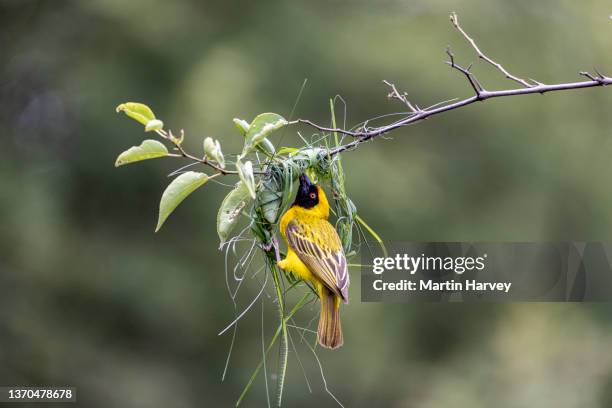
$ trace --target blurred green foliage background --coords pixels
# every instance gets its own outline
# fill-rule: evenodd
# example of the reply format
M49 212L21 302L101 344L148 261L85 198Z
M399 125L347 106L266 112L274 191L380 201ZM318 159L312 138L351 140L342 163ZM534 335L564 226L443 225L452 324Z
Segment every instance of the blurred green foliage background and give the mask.
M198 152L204 135L220 139L225 151L236 151L242 142L231 120L269 111L289 115L304 78L309 79L294 116L329 123L328 98L341 94L346 102L346 124L350 126L376 115L401 111L403 107L387 99L383 78L393 81L421 106L471 94L466 80L443 63L448 43L463 65L477 59L448 22L448 12L458 11L463 27L477 39L482 48L516 74L549 83L579 80L576 72L594 67L612 72L610 3L606 1L430 1L422 0L348 1L214 1L110 0L64 1L0 0L0 384L77 385L80 407L232 406L260 358L261 310L258 305L241 323L226 382L220 379L231 337L216 335L234 317L215 231L216 209L228 189L211 183L185 201L158 234L153 234L159 197L178 161L162 160L114 169L116 154L144 139L141 127L113 111L118 103L130 100L148 103L170 128L187 130L187 147ZM387 241L513 241L610 240L612 236L612 137L611 90L589 90L491 100L408 127L344 156L347 188L360 213ZM612 306L605 304L364 304L359 301L359 270L353 270L352 302L343 310L346 345L337 352L319 351L329 387L347 407L611 407L612 403ZM297 346L313 390L311 394L292 351L284 401L287 407L336 406L325 392L315 360L307 348ZM488 67L478 63L473 70L490 90L514 86ZM249 407L267 404L261 375L243 405ZM259 291L259 280L246 281L237 302L239 311ZM266 298L265 327L269 337L277 319L271 298ZM292 129L272 138L283 146L301 143ZM318 313L316 306L301 318L306 322Z

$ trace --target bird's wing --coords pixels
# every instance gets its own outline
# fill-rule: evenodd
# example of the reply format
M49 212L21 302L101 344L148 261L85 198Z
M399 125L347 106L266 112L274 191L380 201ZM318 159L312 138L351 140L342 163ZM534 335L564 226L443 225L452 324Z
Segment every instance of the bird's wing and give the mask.
M301 260L315 276L321 280L331 291L341 296L344 302L348 302L348 290L349 282L348 267L343 248L338 235L333 226L327 220L316 219L305 222L294 218L287 226L285 232L288 243Z

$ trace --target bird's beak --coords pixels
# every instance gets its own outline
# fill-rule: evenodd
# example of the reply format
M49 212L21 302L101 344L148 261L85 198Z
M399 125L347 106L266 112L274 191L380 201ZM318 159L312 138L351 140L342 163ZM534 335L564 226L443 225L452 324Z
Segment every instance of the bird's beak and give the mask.
M312 183L308 177L305 173L304 173L299 176L300 186L305 187L309 187Z

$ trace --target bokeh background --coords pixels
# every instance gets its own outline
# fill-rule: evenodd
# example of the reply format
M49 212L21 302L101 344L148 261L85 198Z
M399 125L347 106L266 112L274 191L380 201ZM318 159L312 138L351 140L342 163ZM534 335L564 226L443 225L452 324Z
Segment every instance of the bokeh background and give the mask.
M488 53L518 75L550 83L578 80L577 71L594 68L612 72L610 3L606 1L436 1L416 0L360 1L212 1L112 0L61 1L1 0L0 11L0 384L77 385L80 407L160 407L233 406L261 355L261 309L259 305L241 321L226 380L220 380L232 335L216 336L236 313L226 290L223 261L215 231L216 209L228 189L211 183L184 202L157 235L153 234L159 197L179 161L160 160L114 169L115 155L145 138L139 125L113 111L118 102L146 101L171 129L185 128L188 148L198 152L204 135L218 138L228 152L242 143L230 120L234 117L249 119L266 110L289 116L304 79L309 79L293 115L329 124L328 99L340 94L346 103L346 124L351 126L371 117L403 110L396 102L387 100L383 79L392 80L421 106L471 94L466 80L443 63L449 43L462 64L478 59L448 23L448 12L458 11L462 24ZM587 90L493 100L421 122L344 156L347 187L362 216L387 241L511 241L610 240L612 236L612 122L610 89ZM319 351L329 388L348 407L612 407L612 307L607 304L360 304L358 270L353 270L352 303L342 311L346 343L339 352ZM296 346L313 392L309 392L295 352L291 351L284 400L287 407L337 406L324 389L317 363L307 347ZM474 70L489 89L513 86L487 67L477 63ZM243 406L266 406L264 378L259 376ZM246 281L238 299L238 311L259 291L260 280ZM276 316L269 287L263 323L269 339ZM293 129L272 138L288 146L300 143ZM275 358L268 361L269 381L273 387ZM305 323L319 312L314 306L301 317Z

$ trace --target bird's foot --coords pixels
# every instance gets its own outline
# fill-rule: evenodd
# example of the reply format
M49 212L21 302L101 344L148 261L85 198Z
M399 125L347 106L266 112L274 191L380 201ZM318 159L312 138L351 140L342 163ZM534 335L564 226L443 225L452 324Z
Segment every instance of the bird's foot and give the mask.
M277 266L281 261L280 253L279 249L278 242L275 236L273 236L271 240L272 241L267 244L261 244L262 249L267 252L272 251L270 250L274 249Z

